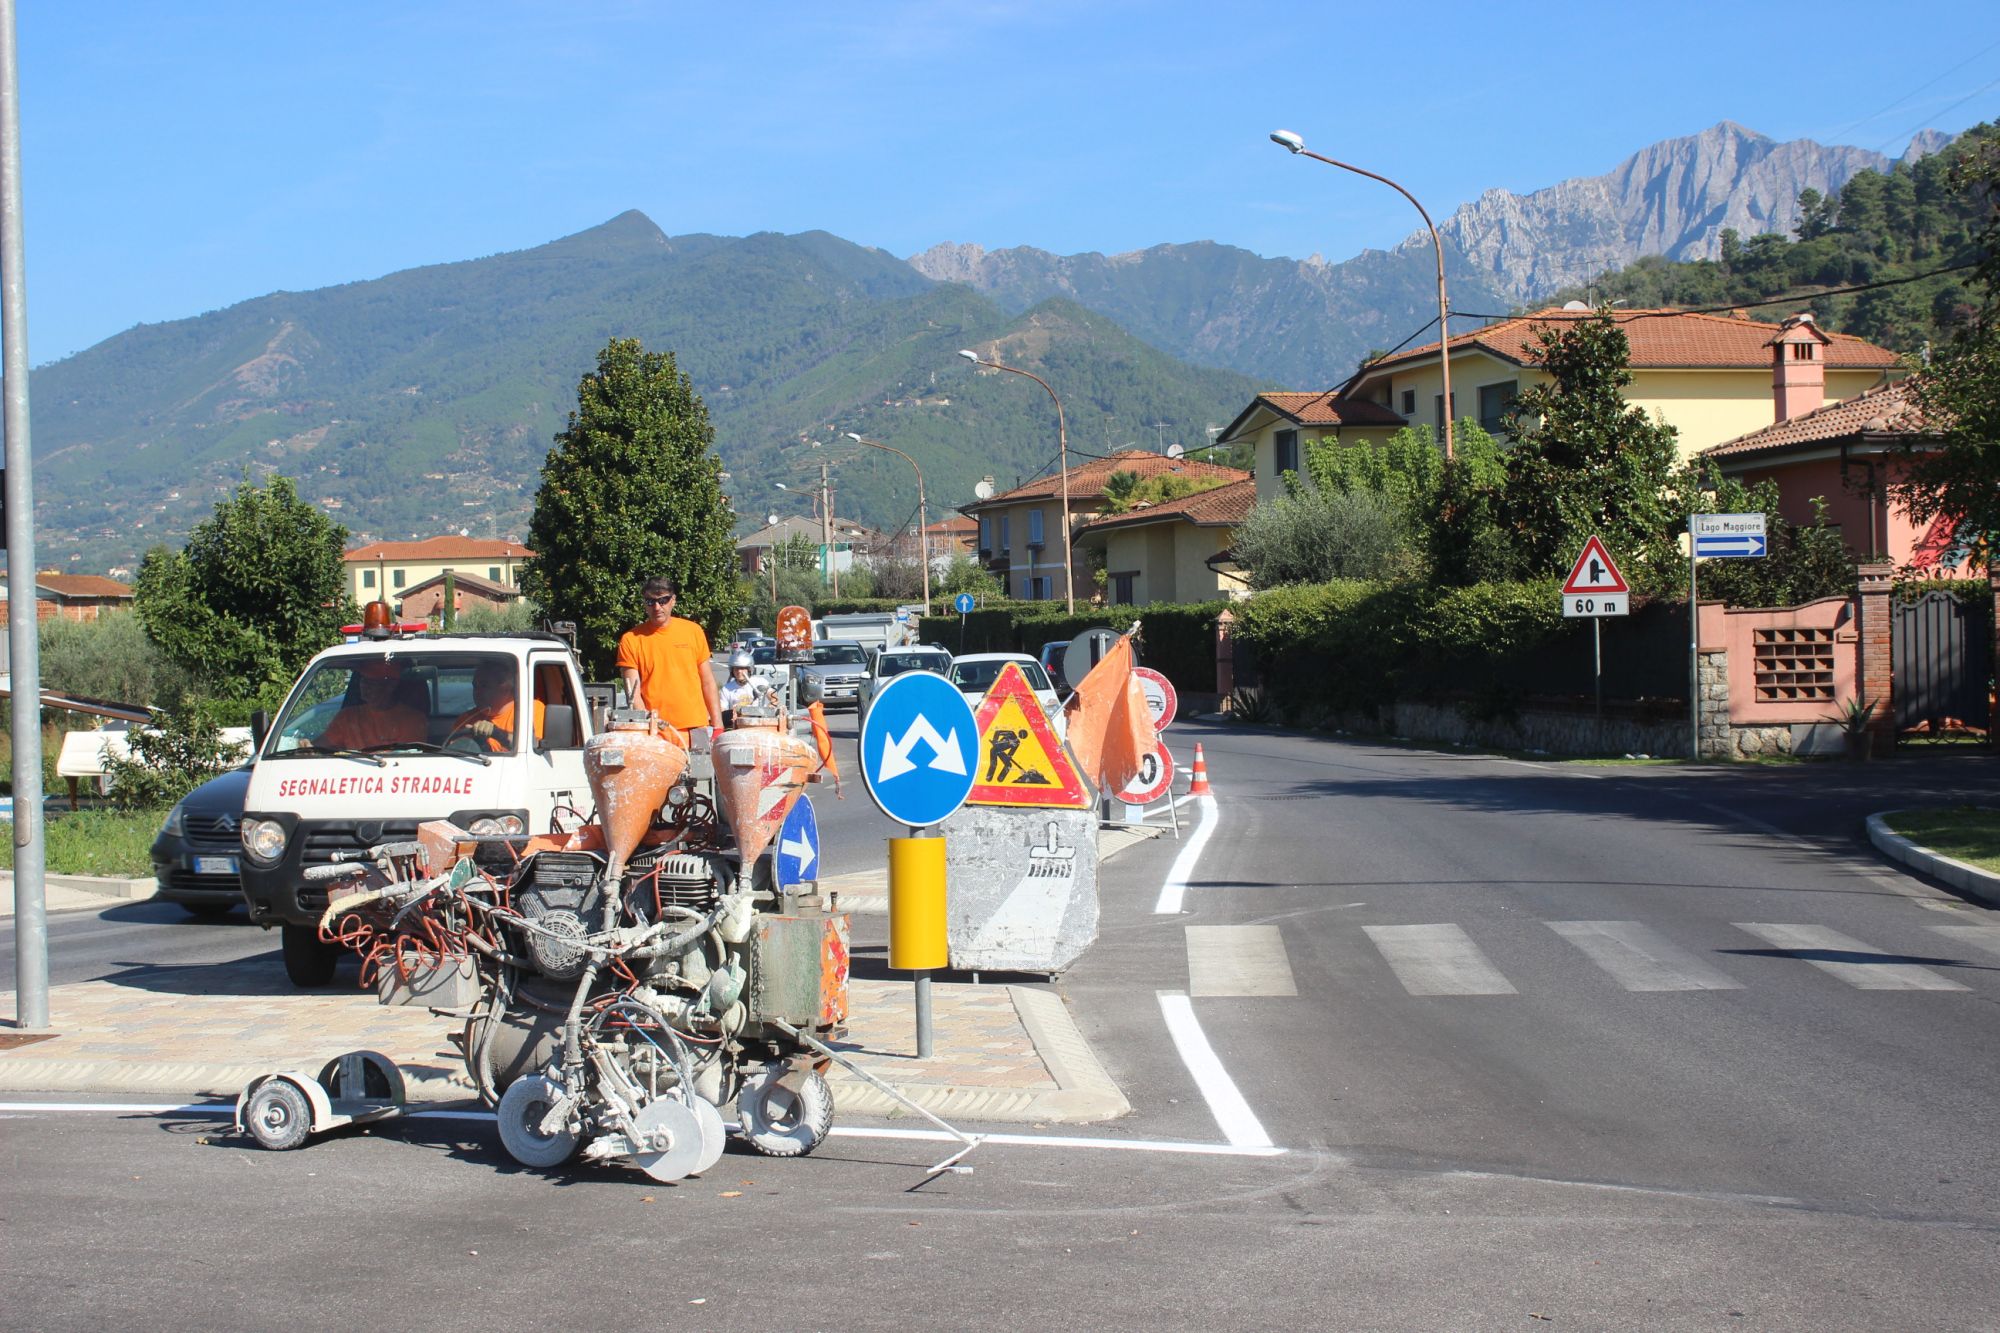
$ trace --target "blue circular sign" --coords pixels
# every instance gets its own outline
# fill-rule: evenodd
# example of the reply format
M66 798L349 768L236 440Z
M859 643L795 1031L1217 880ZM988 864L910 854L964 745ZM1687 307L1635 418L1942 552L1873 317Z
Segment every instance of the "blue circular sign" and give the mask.
M860 733L861 771L870 796L889 818L914 828L926 827L946 819L962 805L972 789L977 772L979 746L974 712L962 693L942 676L926 672L907 672L892 678L872 700Z
M976 605L973 595L968 593L960 593L955 599L954 604L956 611L962 615L970 613Z

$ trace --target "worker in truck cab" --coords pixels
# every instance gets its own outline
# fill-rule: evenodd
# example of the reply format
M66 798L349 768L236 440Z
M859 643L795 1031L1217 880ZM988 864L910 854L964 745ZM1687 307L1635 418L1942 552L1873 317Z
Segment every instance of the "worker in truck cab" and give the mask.
M721 728L723 721L719 691L709 664L710 646L700 624L673 616L679 590L676 581L662 577L648 580L642 588L645 621L620 637L615 662L634 705L649 709L669 725L690 735L702 727Z
M515 666L511 659L483 661L474 671L473 684L475 706L455 719L447 740L462 735L474 736L485 749L495 752L511 752L515 747L518 726L517 721ZM532 723L535 740L539 743L544 735L545 704L539 698L532 700Z
M405 679L404 664L392 659L367 660L355 669L357 697L345 704L334 716L317 742L319 749L364 750L379 746L426 741L429 721L425 712L403 700L400 693Z

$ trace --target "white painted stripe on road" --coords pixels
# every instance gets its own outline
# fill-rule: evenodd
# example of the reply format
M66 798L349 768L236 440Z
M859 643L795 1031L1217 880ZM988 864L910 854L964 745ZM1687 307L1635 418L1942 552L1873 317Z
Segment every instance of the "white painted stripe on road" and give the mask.
M1192 925L1185 927L1190 997L1296 996L1298 992L1280 929L1274 925Z
M1956 943L1978 949L1996 957L2000 957L2000 926L1978 925L1933 925L1929 928Z
M1221 1064L1194 1015L1190 998L1183 993L1159 991L1159 1003L1171 1036L1183 1062L1188 1069L1228 1143L1241 1147L1271 1147L1272 1141Z
M1518 993L1459 926L1454 924L1372 925L1363 927L1409 994L1416 996L1512 995Z
M1694 954L1671 943L1654 930L1635 921L1549 921L1546 925L1578 948L1629 992L1651 992L1742 989L1741 984L1702 961Z
M978 1135L983 1144L1056 1148L1083 1148L1198 1155L1270 1157L1285 1155L1289 1150L1280 1147L1218 1143L998 1133ZM0 1102L0 1113L73 1113L194 1114L218 1117L233 1116L233 1103L176 1104L154 1103ZM960 1142L952 1135L940 1130L894 1129L859 1126L835 1126L830 1133L835 1136L912 1141ZM493 1112L478 1110L431 1110L408 1113L404 1118L493 1121Z
M1155 905L1154 914L1177 914L1181 912L1188 881L1201 854L1219 821L1218 807L1212 795L1199 798L1200 822L1175 859Z
M1802 960L1858 989L1880 990L1964 991L1968 988L1921 965L1888 961L1901 955L1891 954L1829 928L1795 924L1738 922L1736 927L1780 949L1796 953Z

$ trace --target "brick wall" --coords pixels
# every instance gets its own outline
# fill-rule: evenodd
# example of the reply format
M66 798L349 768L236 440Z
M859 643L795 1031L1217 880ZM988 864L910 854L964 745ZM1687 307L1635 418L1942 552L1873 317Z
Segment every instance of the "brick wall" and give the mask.
M1892 754L1895 742L1891 663L1891 640L1892 628L1890 598L1894 566L1886 561L1863 563L1857 567L1856 619L1859 657L1855 686L1855 697L1872 703L1872 715L1868 725L1870 753L1878 755Z

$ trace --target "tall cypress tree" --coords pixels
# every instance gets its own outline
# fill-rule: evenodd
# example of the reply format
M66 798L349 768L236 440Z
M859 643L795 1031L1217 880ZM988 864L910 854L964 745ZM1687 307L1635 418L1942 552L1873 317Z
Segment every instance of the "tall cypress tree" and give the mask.
M578 383L578 405L544 461L528 537L536 555L523 573L523 590L556 618L576 621L583 664L592 679L611 678L617 637L642 619L641 586L650 576L673 576L682 586L676 614L701 622L713 636L735 604L731 516L723 496L714 433L704 404L669 352L647 352L638 339L612 339L599 354L596 369Z

